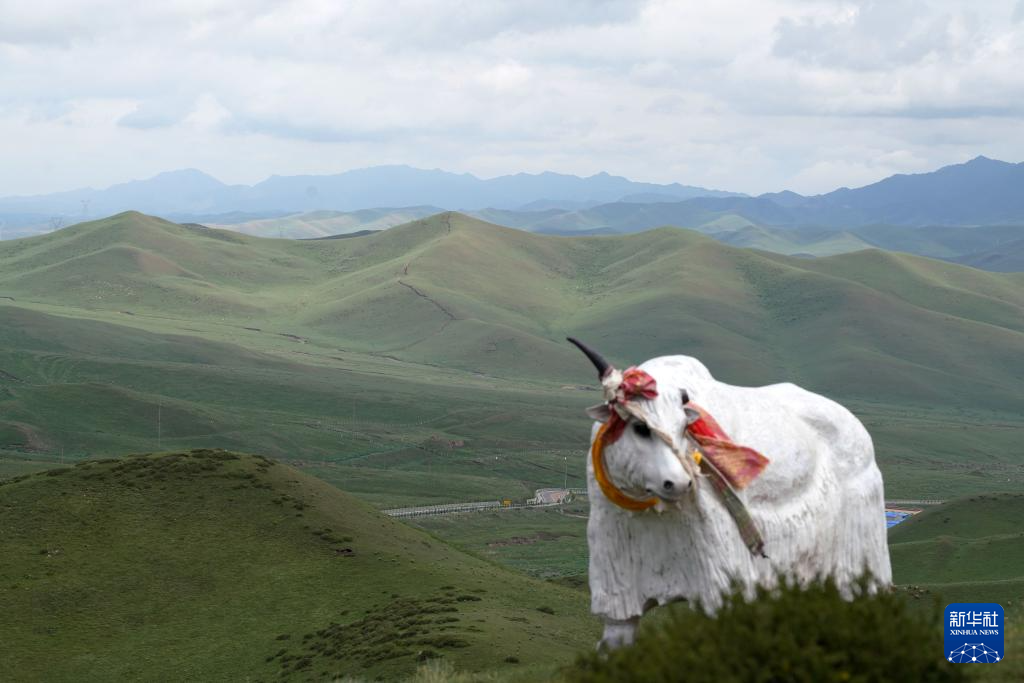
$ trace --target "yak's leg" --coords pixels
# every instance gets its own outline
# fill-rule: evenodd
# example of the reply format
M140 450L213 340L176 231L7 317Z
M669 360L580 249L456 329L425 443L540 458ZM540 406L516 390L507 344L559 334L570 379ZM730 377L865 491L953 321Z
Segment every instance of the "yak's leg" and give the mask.
M627 620L617 620L606 618L602 638L598 644L598 650L609 651L630 645L634 642L636 630L639 622L639 617L635 617Z

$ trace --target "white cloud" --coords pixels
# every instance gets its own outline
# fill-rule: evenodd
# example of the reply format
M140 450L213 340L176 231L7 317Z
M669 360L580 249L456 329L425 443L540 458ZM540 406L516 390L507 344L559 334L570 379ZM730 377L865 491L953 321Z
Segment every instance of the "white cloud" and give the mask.
M488 87L500 92L522 91L530 83L532 73L529 69L515 62L509 62L486 68L478 75L478 81Z
M1018 131L1024 111L1024 3L1014 0L969 4L951 0L854 2L840 0L680 1L520 0L270 1L176 0L154 3L101 0L34 3L0 0L0 136L5 142L0 172L0 195L107 184L179 167L200 167L231 182L253 182L272 173L323 173L382 163L404 163L491 175L518 171L613 172L645 180L676 181L756 192L786 188L813 192L875 180L889 173L922 170L982 154L1024 160L1024 140Z

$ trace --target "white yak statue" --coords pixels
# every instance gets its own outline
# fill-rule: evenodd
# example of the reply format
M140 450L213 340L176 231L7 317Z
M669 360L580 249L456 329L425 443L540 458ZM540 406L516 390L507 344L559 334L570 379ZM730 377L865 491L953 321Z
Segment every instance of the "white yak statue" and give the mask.
M716 381L704 365L688 356L657 357L624 374L653 380L646 396L623 392L623 373L610 366L597 352L570 338L597 367L607 402L588 411L595 418L588 461L588 489L591 506L588 525L589 575L593 612L605 621L600 648L614 648L632 643L640 616L654 606L684 599L714 612L734 580L750 590L757 585L772 586L781 574L803 581L830 576L848 597L856 580L868 571L872 590L891 585L891 572L884 519L883 484L868 431L848 410L833 401L788 383L755 388L732 386ZM731 440L768 463L740 492L728 487L734 501L755 528L756 544L742 535L735 515L725 506L723 492L710 484L707 467L695 466L696 443L689 427L699 414L712 415ZM594 444L618 418L619 433L614 441L602 441L596 462ZM632 500L650 504L646 510L627 509ZM595 473L595 461L604 472Z

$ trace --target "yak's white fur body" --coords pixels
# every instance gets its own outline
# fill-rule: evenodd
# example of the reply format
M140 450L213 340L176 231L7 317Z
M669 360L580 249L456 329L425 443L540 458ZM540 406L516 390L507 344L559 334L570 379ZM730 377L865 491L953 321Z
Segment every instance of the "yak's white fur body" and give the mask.
M765 471L740 494L764 538L766 558L754 557L743 543L733 521L706 480L699 482L697 497L685 495L677 506L635 513L616 506L601 493L588 458L588 487L591 506L588 530L592 611L606 620L605 643L612 646L632 640L632 625L650 606L685 599L714 610L734 579L749 587L772 584L783 573L805 581L820 575L831 576L845 589L867 569L880 586L890 585L891 573L884 521L883 485L869 434L858 420L841 405L788 383L748 389L717 382L700 362L684 355L654 358L640 366L657 380L659 396L643 403L650 420L680 440L685 417L679 397L682 389L714 417L736 443L757 449L771 460ZM632 462L652 445L629 431L604 451L612 481L630 482Z

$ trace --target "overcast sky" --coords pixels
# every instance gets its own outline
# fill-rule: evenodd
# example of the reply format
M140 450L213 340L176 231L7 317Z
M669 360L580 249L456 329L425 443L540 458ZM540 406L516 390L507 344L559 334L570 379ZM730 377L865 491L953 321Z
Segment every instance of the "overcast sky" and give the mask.
M548 170L587 175L605 171L639 180L685 183L755 193L785 189L811 193L868 183L893 173L926 171L981 154L1010 161L1024 161L1024 0L843 2L828 0L650 0L300 0L294 1L138 0L0 0L0 196L112 184L177 168L197 167L227 182L254 183L271 174L332 173L365 166L400 163L490 176Z

